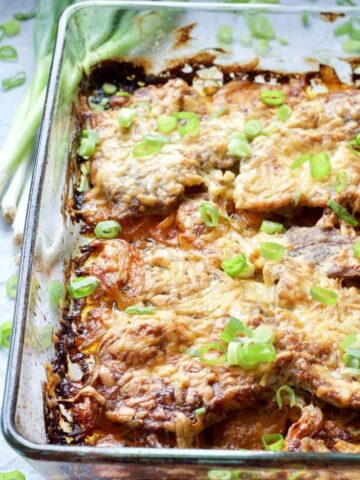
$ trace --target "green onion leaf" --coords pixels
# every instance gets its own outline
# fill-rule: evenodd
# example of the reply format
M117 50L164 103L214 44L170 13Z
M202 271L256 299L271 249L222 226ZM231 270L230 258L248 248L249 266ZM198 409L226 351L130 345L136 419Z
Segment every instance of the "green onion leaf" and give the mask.
M310 169L311 177L316 180L321 180L326 178L329 176L331 169L330 156L326 153L320 153L315 155L310 158Z
M234 317L231 317L228 321L223 330L220 336L221 340L227 343L229 343L235 338L238 333L241 333L248 337L253 337L253 330L250 328L244 325L241 321Z
M123 97L131 97L132 95L130 93L123 90L120 90L116 92L116 96Z
M172 115L178 120L178 130L181 137L188 135L194 136L198 134L200 125L200 121L199 117L196 113L192 112L177 112Z
M201 416L205 415L206 411L206 408L204 407L202 407L195 410L195 415L197 416Z
M125 313L132 315L136 314L139 315L148 315L154 313L156 310L157 309L153 306L147 306L147 307L139 305L134 305L136 306L130 306L124 309Z
M275 338L274 333L272 328L267 325L260 325L254 329L253 332L253 338L255 343L270 344L274 343Z
M69 290L70 294L73 299L79 299L91 295L97 288L100 284L100 280L95 277L91 276L85 276L83 277L78 277L73 280L72 281L69 286Z
M275 434L266 434L262 436L262 442L266 451L280 451L283 449L284 445L284 439L282 435L278 433L273 433Z
M4 25L3 24L3 29L6 36L14 36L18 34L20 32L21 28L20 22L18 20L14 19L15 20L11 20Z
M233 478L232 473L231 471L223 470L212 470L208 472L208 480L230 480Z
M260 253L262 257L268 260L274 261L278 261L282 259L284 257L285 249L283 245L273 242L261 242L260 245Z
M285 101L285 94L283 91L274 89L262 89L260 95L261 100L265 105L274 106L278 106L282 105Z
M218 28L216 36L217 36L217 41L220 43L231 44L233 40L233 31L231 27L227 25L223 25Z
M81 141L79 148L77 150L77 154L81 157L85 159L87 159L91 157L94 153L96 148L96 144L92 139L88 138L82 138Z
M152 155L158 152L163 146L165 142L161 141L162 140L149 139L145 139L145 140L135 145L133 149L133 156L138 158L147 157Z
M247 262L246 258L244 254L240 253L234 257L226 259L221 262L221 266L222 270L226 272L230 277L234 278L240 275L244 270L246 266Z
M17 59L18 55L17 50L13 47L9 45L5 45L1 47L0 48L0 60L7 61L13 60Z
M120 127L124 128L128 128L132 125L135 115L135 111L131 108L124 108L126 107L119 109L118 116L118 123Z
M17 471L4 472L6 473L0 474L0 480L26 480L26 478L24 474L19 471L15 470Z
M352 152L358 156L360 156L360 144L358 140L359 134L358 134L356 138L350 142L349 143L349 148Z
M9 322L4 322L0 327L0 345L5 348L9 348L10 344L10 340L12 331L12 322L8 321Z
M353 253L356 258L360 258L360 241L358 241L354 243L353 248Z
M219 365L224 363L226 359L225 353L226 349L224 345L215 342L211 342L206 344L199 349L199 358L201 362L211 365ZM209 352L215 352L223 354L221 355L208 357Z
M19 12L18 12L14 14L14 18L19 21L26 21L32 19L36 17L36 11L35 11L27 13Z
M279 120L283 122L285 122L290 118L292 114L292 109L287 105L285 104L281 106L276 110L276 115Z
M281 385L283 386L279 387L276 393L275 398L277 404L279 409L281 410L283 405L282 399L281 395L284 393L288 395L289 397L290 402L289 403L290 407L292 407L296 405L296 397L295 393L292 388L286 385Z
M360 366L360 350L358 349L353 349L349 350L343 355L342 360L345 364L347 367L358 369Z
M347 175L345 171L344 171L337 173L335 180L333 184L333 189L334 187L335 192L339 194L343 192L343 190L347 187L348 183Z
M349 347L351 347L357 343L358 341L357 333L353 332L348 335L340 342L340 346L342 350L346 351Z
M355 227L359 224L358 223L356 219L343 207L334 200L329 200L327 204L334 212L339 218L343 220L347 223Z
M15 88L24 84L26 80L26 73L22 71L23 72L19 72L13 76L2 80L2 88L5 92L13 88Z
M109 220L107 221L103 221L98 223L95 228L94 232L97 238L102 239L109 239L116 238L121 231L121 227L119 223L113 220Z
M152 110L152 105L148 102L142 101L138 101L140 102L135 102L132 106L135 112L135 115L139 117L144 117L149 116Z
M247 141L242 140L239 138L234 137L229 140L228 145L228 151L230 155L236 156L241 158L249 156L251 153L251 148Z
M271 40L275 38L275 32L273 27L268 17L264 15L258 14L260 15L249 15L246 19L247 25L251 34L255 38L260 39Z
M116 93L117 89L117 88L114 84L108 83L107 82L102 85L102 89L106 95L112 95Z
M16 297L16 294L18 282L18 276L14 274L8 278L8 279L6 283L6 292L8 297L13 299L14 298Z
M210 227L217 227L219 223L218 220L220 215L219 212L216 207L212 203L208 202L202 202L199 207L200 213L201 218L206 225Z
M244 131L245 135L249 141L250 141L261 134L263 129L263 125L261 121L254 119L246 122L244 126Z
M294 202L295 206L297 206L300 200L302 193L301 191L296 191L294 194Z
M276 357L276 352L274 347L272 344L262 343L248 343L243 345L239 342L230 342L229 346L235 344L239 346L237 350L237 364L241 367L245 369L251 369L262 363L266 363L270 362L275 361Z
M350 35L353 29L352 21L350 20L346 22L345 22L340 25L334 30L334 34L335 36Z
M313 285L310 289L310 296L315 300L325 305L330 306L337 304L338 300L338 296L336 292L317 286Z
M286 231L284 227L281 223L270 221L264 220L261 225L260 230L261 231L266 233L269 234L283 233Z
M161 115L157 120L157 129L162 133L169 133L175 129L177 125L177 120L174 116L168 115Z

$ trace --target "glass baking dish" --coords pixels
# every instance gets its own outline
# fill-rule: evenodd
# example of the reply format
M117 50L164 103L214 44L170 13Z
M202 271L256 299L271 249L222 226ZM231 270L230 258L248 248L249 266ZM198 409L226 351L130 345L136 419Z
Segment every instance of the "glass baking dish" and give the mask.
M55 355L50 337L60 326L61 312L53 298L61 292L67 263L80 241L79 226L71 221L66 208L72 181L69 171L74 124L73 104L79 82L97 60L96 55L88 62L88 53L101 38L103 26L117 15L132 11L141 16L146 12L152 15L164 14L167 27L153 35L147 35L127 52L113 52L113 56L123 55L129 61L145 58L151 72L155 74L181 60L189 58L206 58L223 65L241 64L247 70L291 72L317 72L321 65L333 66L343 82L356 81L357 58L343 51L344 38L334 35L334 29L348 17L359 16L360 8L332 7L325 12L313 4L304 7L272 5L201 3L90 1L73 6L66 11L60 21L45 109L37 150L37 161L32 183L21 266L2 420L3 431L9 444L27 458L49 479L86 479L90 478L113 479L215 479L258 478L291 480L300 479L360 479L360 455L333 453L283 453L256 451L92 447L47 444L44 421L43 386L46 377L45 366ZM229 25L239 34L244 31L245 14L268 14L280 40L264 47L264 42L251 47L235 43L232 50L217 43L216 34L219 25ZM186 40L179 42L179 32L192 31ZM180 29L193 23L190 29Z

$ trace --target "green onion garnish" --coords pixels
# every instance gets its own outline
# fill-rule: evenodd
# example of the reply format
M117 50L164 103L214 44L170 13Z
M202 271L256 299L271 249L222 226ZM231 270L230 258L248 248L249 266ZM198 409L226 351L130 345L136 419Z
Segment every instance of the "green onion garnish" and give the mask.
M11 472L6 472L2 474L0 474L0 480L26 480L26 478L24 474L19 471L9 471Z
M32 12L26 13L22 12L18 12L14 14L14 18L19 21L26 21L32 19L36 17L36 11L34 11Z
M281 397L283 393L287 394L289 397L290 402L289 403L290 407L291 407L295 406L296 402L296 397L295 393L292 388L286 385L281 385L283 386L279 387L276 393L275 398L277 404L279 409L281 410L283 405L282 398L283 397Z
M13 60L17 59L18 55L17 50L13 47L9 45L5 45L5 46L0 47L0 60L7 61Z
M326 178L329 176L331 169L330 156L326 153L320 153L315 155L310 158L310 169L311 177L316 180L321 180Z
M292 170L298 168L308 161L312 158L312 154L308 153L305 153L296 159L290 166L290 167Z
M345 351L350 347L354 345L358 342L358 338L356 333L354 332L353 332L349 334L340 342L340 347Z
M351 367L349 368L354 368L358 369L360 366L360 349L349 349L344 354L342 358L342 359L346 366Z
M360 53L360 41L358 40L349 39L344 42L343 42L342 46L343 50L347 53L356 53L356 54Z
M244 325L241 321L234 317L231 317L228 321L223 330L220 336L221 340L227 343L229 343L235 338L238 333L241 333L248 337L253 337L253 330L250 328Z
M231 471L223 470L212 470L208 472L208 480L230 480L233 478L232 473Z
M265 104L271 106L278 106L282 105L285 101L285 94L284 92L280 90L270 89L262 89L260 95L261 101Z
M260 253L262 257L268 260L274 261L278 261L282 259L284 257L285 249L283 245L273 242L261 242L260 245Z
M340 218L351 225L355 227L359 224L358 223L356 219L343 207L334 200L333 199L328 201L328 206L331 207L335 214Z
M217 227L219 222L218 221L220 215L219 212L215 206L215 205L209 202L202 202L199 207L200 213L201 218L206 225L210 227Z
M334 31L334 35L336 36L349 35L352 31L353 30L352 21L350 20L348 21L343 23L338 26Z
M135 114L136 116L143 117L147 116L151 113L152 109L152 105L148 102L142 101L138 101L140 102L135 102L132 106L133 110L134 108Z
M136 305L134 306L130 306L124 309L125 313L132 315L136 314L139 315L146 315L154 313L156 309L154 306L149 306L145 307L140 305Z
M276 115L279 120L283 122L285 122L290 118L292 114L292 109L287 105L285 104L281 106L276 110Z
M118 122L120 127L125 128L130 128L133 122L135 115L135 113L133 109L124 107L119 110L118 115Z
M266 434L262 436L262 442L266 451L280 451L283 449L284 443L284 439L282 435L278 433L273 433L275 434Z
M26 73L22 71L23 72L18 72L18 73L11 77L6 78L2 80L2 89L6 91L15 88L24 84L26 80Z
M16 296L17 287L18 283L18 276L14 274L8 278L8 279L6 283L6 292L8 297L11 298L15 298Z
M249 141L250 141L261 134L263 129L263 125L261 121L254 119L246 122L244 126L244 131L245 135Z
M7 36L13 36L17 35L20 31L21 27L20 23L18 20L14 19L9 21L4 25L2 26L5 34Z
M199 358L201 362L211 365L219 365L224 363L226 359L226 355L225 354L226 350L225 346L219 343L213 342L209 342L199 349ZM216 357L208 357L207 354L214 351L223 354Z
M355 138L349 144L349 146L350 150L358 156L360 156L360 134L357 134Z
M9 348L10 344L10 340L12 331L12 322L8 321L9 322L4 322L0 327L0 345L5 348Z
M152 155L158 152L163 146L165 142L161 141L162 140L150 139L145 139L145 140L135 145L133 149L133 156L138 158L147 157Z
M356 258L360 258L360 241L358 241L354 243L353 248L353 253Z
M157 120L157 129L162 133L169 133L175 129L177 125L177 120L174 116L168 115L161 115Z
M272 344L262 343L249 343L243 344L240 342L233 341L228 344L227 359L229 365L237 365L245 369L251 369L262 363L267 363L276 360L276 352L274 347Z
M234 278L240 275L244 270L246 266L247 262L245 255L242 252L234 257L226 259L221 262L221 267L230 277Z
M230 155L236 156L241 158L246 157L251 154L251 148L247 141L241 139L236 137L234 137L229 140L228 145L228 151Z
M121 231L121 227L119 223L113 220L109 220L107 221L103 221L98 223L95 228L94 232L97 238L102 239L109 239L116 238Z
M195 410L195 415L198 416L203 416L206 412L206 408L204 407L202 407Z
M338 300L338 296L336 292L317 286L313 285L310 289L310 296L315 300L325 305L330 306L337 304Z
M94 129L86 129L82 131L82 136L79 147L77 153L81 158L87 159L91 157L94 153L97 145L99 141L99 136L98 132Z
M348 183L347 175L345 171L344 171L337 173L335 180L333 184L333 187L336 193L340 194L343 190L347 187Z
M271 40L275 38L275 32L273 27L269 19L266 15L257 14L257 15L251 14L247 16L246 21L251 34L255 38L260 39Z
M294 194L294 202L295 206L297 206L300 200L302 193L301 191L296 191Z
M113 84L109 83L105 83L102 85L102 89L106 95L112 95L116 93L117 89L117 87Z
M253 338L255 342L255 343L270 344L274 343L275 338L274 333L272 328L267 325L260 325L254 329L253 332Z
M70 294L73 299L79 299L91 295L97 288L100 284L100 280L95 277L91 276L86 276L82 277L77 277L71 282L69 286L69 290Z
M266 233L269 234L283 233L286 231L283 225L283 224L276 222L264 220L261 225L260 230L261 231Z
M123 97L129 97L129 99L132 95L130 93L123 90L120 90L116 92L116 96Z
M172 115L178 120L178 130L181 137L188 135L194 136L198 134L200 125L200 121L199 117L196 113L192 112L177 112Z
M216 36L217 36L217 41L220 43L231 44L233 40L233 31L231 27L227 25L223 25L218 28Z

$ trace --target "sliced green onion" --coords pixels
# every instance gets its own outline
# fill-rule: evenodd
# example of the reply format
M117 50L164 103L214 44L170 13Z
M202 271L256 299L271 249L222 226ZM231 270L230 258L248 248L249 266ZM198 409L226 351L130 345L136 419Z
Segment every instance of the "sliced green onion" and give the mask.
M329 176L331 169L330 156L326 153L320 153L315 155L310 158L310 169L311 177L316 180L321 180L326 178Z
M359 358L360 354L360 350L356 349L357 350L350 350L345 353L344 354L342 358L342 359L346 366L350 367L351 368L358 369L360 366L360 360ZM353 352L354 353L356 354L354 356Z
M124 107L119 110L118 115L118 122L120 127L124 128L128 128L132 125L135 115L135 113L133 109Z
M14 14L14 18L19 21L26 21L32 19L36 17L36 11L35 11L27 13L19 12L18 12Z
M333 210L336 215L347 223L355 227L359 224L358 223L356 219L343 207L334 200L329 200L327 204Z
M242 140L238 138L231 138L228 143L228 151L230 155L236 156L241 158L246 157L251 154L251 148L247 141Z
M77 152L78 155L83 158L86 159L90 158L94 153L96 148L96 144L93 139L87 138L82 138L78 149Z
M248 140L251 140L260 135L261 135L263 129L263 125L261 121L254 119L246 122L244 126L244 132Z
M98 223L95 228L94 232L97 238L102 239L109 239L116 238L121 231L121 227L119 223L113 220L109 220L107 221L103 221Z
M206 412L206 408L204 407L202 407L195 410L195 415L198 416L203 416Z
M360 41L358 40L349 39L344 42L343 42L342 46L343 50L347 53L356 53L356 54L360 53Z
M274 261L278 261L282 259L284 257L285 249L283 245L273 242L261 242L260 245L260 253L262 257L268 260Z
M211 365L219 365L224 363L226 359L226 355L225 354L226 350L225 346L219 343L213 342L211 342L204 345L204 346L199 349L199 358L201 362ZM222 353L222 355L215 357L207 357L207 353L215 351L219 353Z
M181 137L184 137L185 135L189 135L193 136L198 134L200 125L200 121L199 117L196 113L192 112L177 112L172 115L178 120L179 120L178 125L178 130Z
M358 156L360 156L360 144L358 140L359 134L358 134L356 138L357 139L352 140L349 144L349 149Z
M6 283L6 292L8 297L11 298L15 298L16 296L17 287L18 283L18 276L14 274L8 278L8 279Z
M163 147L164 143L163 141L152 139L145 139L145 140L135 145L133 149L133 156L138 158L147 157L152 155L158 152Z
M2 474L0 474L0 480L26 480L26 478L24 474L19 471L9 471L11 472L6 472Z
M100 112L104 111L105 107L107 107L109 103L109 99L105 97L101 98L100 101L96 97L92 96L89 96L88 99L88 103L90 107L93 111L97 111Z
M177 125L177 120L174 116L168 115L161 115L157 120L157 129L162 133L169 133L175 129Z
M280 451L283 449L284 445L284 439L282 435L278 433L273 433L275 434L266 434L262 436L262 442L266 451Z
M232 477L232 473L231 471L223 470L212 470L208 472L208 480L230 480L234 477Z
M226 272L230 277L234 278L238 276L243 272L245 268L247 263L246 258L244 254L240 253L234 257L226 259L221 262L221 266L222 270Z
M26 80L26 73L24 72L18 72L18 73L11 77L6 78L2 80L2 89L5 91L18 87L24 84Z
M80 164L80 170L81 174L79 184L77 188L78 192L85 192L90 190L89 177L90 170L88 165L87 164L88 162Z
M13 47L9 45L5 45L5 46L0 47L0 60L7 61L13 60L17 59L18 55L17 50Z
M129 97L129 99L132 95L130 93L123 90L120 90L116 92L116 96L123 97Z
M279 131L279 130L281 126L280 122L274 121L276 122L273 122L264 128L262 133L265 135L269 136Z
M143 117L149 116L152 110L152 105L148 102L142 101L138 101L140 102L135 102L132 106L133 110L134 108L135 114L136 116Z
M12 322L8 321L9 322L4 322L0 327L0 345L5 348L9 348L10 344L10 340L12 331Z
M247 260L245 267L242 272L241 271L237 277L240 278L244 279L252 277L255 271L255 267L251 262Z
M220 336L221 340L227 343L229 343L235 338L238 333L241 333L248 337L253 337L253 330L250 328L244 325L241 321L234 317L231 317L228 321L223 330Z
M3 29L6 36L14 36L18 34L20 32L21 28L20 22L18 20L14 19L15 20L10 20L10 21L3 25Z
M66 290L63 282L57 281L51 281L48 287L49 299L51 307L55 310L57 310L63 307L64 306Z
M73 299L79 299L91 295L97 288L100 284L100 280L95 277L91 276L85 276L83 277L78 277L73 280L72 281L69 286L69 290L70 294Z
M336 292L317 286L312 285L310 289L310 296L315 300L325 305L330 306L337 304L338 300L338 296Z
M238 366L239 364L239 353L242 347L241 343L232 341L233 342L229 342L227 352L227 363L231 366L235 365Z
M273 27L269 19L266 15L259 14L255 15L249 15L246 19L247 25L253 37L259 39L271 40L275 38L275 32Z
M99 134L96 129L89 129L89 128L83 130L81 136L82 134L82 138L88 138L95 142L95 144L98 144L100 139Z
M261 231L266 233L269 234L283 233L286 231L283 225L283 224L276 222L264 220L261 225L260 230Z
M233 40L233 30L231 26L225 25L221 25L218 29L216 34L218 42L227 44L231 44Z
M350 32L351 34L353 28L351 19L350 20L346 22L341 24L334 30L334 34L335 36L350 35Z
M108 83L107 82L102 85L102 89L106 95L112 95L116 93L117 89L117 88L114 84Z
M283 405L282 398L283 397L281 397L283 393L287 394L289 397L290 402L289 403L290 407L292 407L296 405L296 396L294 390L290 387L286 385L281 385L283 386L279 387L276 393L275 398L277 404L279 409L281 410Z
M353 248L353 253L356 258L360 258L360 241L358 241L354 243Z
M294 194L294 202L295 206L297 206L299 202L302 195L302 192L300 191L296 191Z
M281 106L276 110L276 115L279 120L283 122L285 122L290 118L292 114L292 109L287 105L285 104Z
M217 227L219 223L218 220L220 215L219 212L216 207L212 203L208 202L202 202L199 207L200 213L201 218L206 225L210 227Z
M238 356L237 361L238 365L245 369L251 369L262 363L267 363L276 360L276 350L272 344L262 343L248 343L244 345L238 342L230 342L229 346L234 343L240 346L238 349Z
M262 89L260 95L261 100L265 105L274 106L278 106L282 105L285 101L285 94L283 91L274 89Z
M147 307L139 305L134 305L136 306L130 306L124 309L125 313L132 315L136 314L139 315L146 315L154 313L156 309L154 306L147 306Z
M274 333L272 328L267 325L260 325L254 329L253 332L253 339L255 343L270 344L274 343L275 338Z
M337 173L335 180L333 184L333 189L334 187L335 192L339 194L343 192L343 190L347 187L348 183L347 175L345 171L344 171Z
M358 338L356 333L354 332L352 332L343 339L340 343L340 347L345 351L350 347L351 347L357 343L358 342Z

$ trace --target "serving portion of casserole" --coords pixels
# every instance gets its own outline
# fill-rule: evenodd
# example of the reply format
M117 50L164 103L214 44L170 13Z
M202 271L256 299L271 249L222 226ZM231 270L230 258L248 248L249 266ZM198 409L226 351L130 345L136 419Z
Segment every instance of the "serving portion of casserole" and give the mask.
M46 389L48 436L52 442L129 446L360 452L360 299L359 292L360 258L357 214L360 209L360 92L354 87L344 86L327 70L325 77L229 75L214 67L197 69L184 80L177 74L144 80L115 78L87 95L81 94L77 110L82 131L76 158L81 177L77 185L73 213L82 223L87 245L73 262L69 284L69 306L63 329L56 338L57 358L49 369Z

